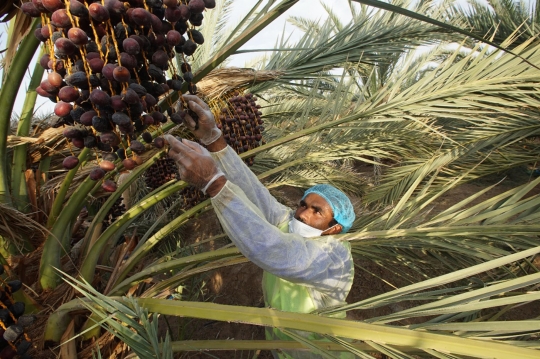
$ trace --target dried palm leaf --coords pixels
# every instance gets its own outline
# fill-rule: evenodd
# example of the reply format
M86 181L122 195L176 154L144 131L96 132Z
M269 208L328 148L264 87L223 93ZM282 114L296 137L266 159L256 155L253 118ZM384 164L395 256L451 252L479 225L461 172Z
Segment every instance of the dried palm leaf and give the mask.
M283 73L280 71L261 71L245 68L236 68L224 68L214 70L203 79L197 85L202 94L203 94L210 99L214 99L234 90L248 87L263 82L271 81L280 77Z
M51 156L59 152L68 148L66 139L63 135L63 128L48 128L40 134L37 141L29 146L28 152L31 159L33 163L39 162L43 157Z
M8 136L7 141L7 147L10 148L26 144L38 144L43 142L43 139L39 138L28 137L16 136Z
M21 251L25 242L28 238L37 237L42 237L48 232L47 229L34 220L29 216L17 210L10 206L0 202L0 237L2 237L11 243Z
M6 18L11 18L9 17L15 16L15 20L10 25L10 35L8 39L6 55L4 57L4 61L3 65L4 73L8 72L20 42L26 37L32 27L34 20L30 17L24 14L19 8L14 11L12 10L7 14ZM1 17L5 14L0 14Z

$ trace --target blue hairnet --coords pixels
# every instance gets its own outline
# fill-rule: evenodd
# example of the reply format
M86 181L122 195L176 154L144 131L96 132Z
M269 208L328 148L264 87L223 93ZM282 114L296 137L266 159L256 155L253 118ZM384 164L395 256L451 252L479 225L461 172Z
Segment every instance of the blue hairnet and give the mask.
M354 209L350 200L343 192L332 186L327 184L318 184L308 189L304 194L303 199L310 193L315 193L325 199L332 209L334 217L337 223L341 225L343 228L341 233L346 233L351 228L355 218Z

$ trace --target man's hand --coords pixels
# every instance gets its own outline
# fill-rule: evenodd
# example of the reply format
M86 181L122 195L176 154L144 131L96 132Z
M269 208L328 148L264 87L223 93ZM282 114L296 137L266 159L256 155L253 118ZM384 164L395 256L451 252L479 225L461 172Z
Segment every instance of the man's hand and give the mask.
M179 172L181 179L200 189L205 193L211 186L213 190L208 193L213 196L218 193L226 182L224 175L215 164L208 151L197 143L187 140L178 140L170 135L163 136L170 145L169 155L177 164L179 168ZM221 186L213 185L214 182Z
M186 95L188 94L182 96L184 101L186 101L190 109L198 115L198 127L194 119L188 114L184 117L184 123L189 130L205 145L209 145L216 141L220 138L222 133L220 129L218 129L213 115L208 105L198 97L194 95Z

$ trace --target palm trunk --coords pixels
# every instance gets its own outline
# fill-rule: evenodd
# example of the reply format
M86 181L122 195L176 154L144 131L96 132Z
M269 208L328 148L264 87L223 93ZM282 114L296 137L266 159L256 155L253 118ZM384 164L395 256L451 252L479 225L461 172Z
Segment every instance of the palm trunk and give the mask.
M28 35L22 42L14 58L12 65L6 75L6 79L0 93L0 130L0 201L3 203L12 204L9 188L7 161L7 137L9 132L11 116L18 90L34 54L40 42L32 35ZM31 34L37 26L39 20L35 19L32 27Z
M27 144L23 144L15 148L13 152L13 159L11 181L11 192L15 207L22 212L27 213L30 208L30 204L28 200L28 193L24 173L26 169L27 155ZM36 89L39 85L43 76L44 70L38 61L35 66L26 94L25 100L21 116L18 123L17 136L28 136L31 127L37 95ZM42 48L40 56L44 53Z

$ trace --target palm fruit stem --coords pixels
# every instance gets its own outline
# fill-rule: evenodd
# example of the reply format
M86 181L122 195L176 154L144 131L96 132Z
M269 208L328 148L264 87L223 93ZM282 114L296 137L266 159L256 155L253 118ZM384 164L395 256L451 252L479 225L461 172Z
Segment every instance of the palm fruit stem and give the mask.
M87 257L90 251L95 251L94 246L90 250L90 243L93 233L97 231L97 226L103 222L107 214L116 201L143 172L154 163L154 161L162 155L162 152L160 152L140 166L133 170L130 177L119 186L116 191L112 193L102 206L94 218L87 231L84 239L82 252L83 256ZM150 196L164 189L163 186L148 195Z
M39 282L44 290L53 289L57 286L59 279L58 273L54 268L61 268L60 258L68 253L71 235L71 225L73 221L78 215L85 204L88 193L94 188L96 182L87 177L71 196L62 210L54 222L49 235L46 240L43 249L40 265ZM62 186L68 187L68 183L64 182ZM70 171L76 171L77 167Z
M87 159L90 154L90 148L84 148L80 153L78 157L79 161L79 164L68 172L55 198L49 217L47 224L47 228L52 228L56 221L63 208L65 197L73 179L79 167L83 167Z
M91 282L93 279L98 259L102 250L110 240L117 239L129 225L148 209L174 193L179 191L186 186L186 182L180 181L170 186L149 198L144 199L130 209L123 215L116 220L111 226L107 228L93 245L91 251L88 251L81 266L80 275L84 280Z
M113 285L110 285L113 294L119 290L115 287L118 282L118 287L129 273L132 268L138 263L141 258L148 254L150 250L164 238L182 225L188 220L200 212L211 208L211 200L207 199L192 208L176 218L158 231L136 250L135 250L121 267Z

